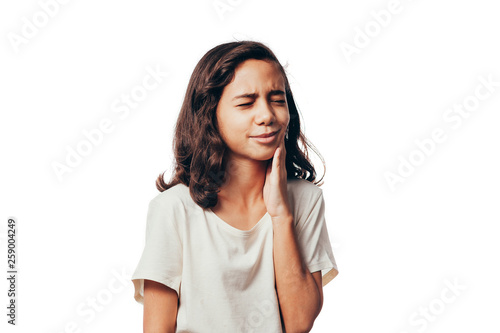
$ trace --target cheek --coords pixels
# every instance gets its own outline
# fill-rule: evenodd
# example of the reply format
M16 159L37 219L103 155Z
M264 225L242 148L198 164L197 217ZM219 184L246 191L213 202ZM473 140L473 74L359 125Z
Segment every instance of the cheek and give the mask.
M281 113L280 122L281 123L285 125L288 125L290 121L290 115L288 109L288 108Z
M219 127L219 132L224 140L228 145L237 145L241 143L244 144L247 138L248 134L248 130L249 126L247 121L242 117L238 117L234 116L226 115L223 121L218 121Z
M241 136L241 135L246 133L248 129L251 124L251 120L246 117L239 115L235 113L231 113L233 114L228 114L225 119L225 127L226 131L231 132L232 132L236 135Z

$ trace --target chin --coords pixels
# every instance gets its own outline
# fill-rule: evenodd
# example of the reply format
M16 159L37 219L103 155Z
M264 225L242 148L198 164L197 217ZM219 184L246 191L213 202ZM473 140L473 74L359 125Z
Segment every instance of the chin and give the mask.
M266 161L272 158L273 158L276 147L272 147L275 149L271 149L271 147L269 147L269 152L263 152L260 154L255 154L253 157L254 159L262 161Z

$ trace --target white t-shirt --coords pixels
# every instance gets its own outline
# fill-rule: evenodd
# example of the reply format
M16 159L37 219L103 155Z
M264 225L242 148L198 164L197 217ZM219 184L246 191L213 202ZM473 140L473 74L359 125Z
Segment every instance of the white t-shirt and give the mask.
M159 194L150 201L147 216L145 247L132 279L135 290L134 299L143 304L144 279L154 280L175 290L180 298L177 319L177 332L215 332L219 333L268 332L283 332L275 284L273 253L273 231L271 217L267 212L251 230L240 230L230 225L217 216L211 209L203 209L192 200L187 185L178 184ZM324 217L325 207L322 189L310 182L302 179L289 179L286 184L301 254L310 272L322 271L324 286L339 273L333 254Z

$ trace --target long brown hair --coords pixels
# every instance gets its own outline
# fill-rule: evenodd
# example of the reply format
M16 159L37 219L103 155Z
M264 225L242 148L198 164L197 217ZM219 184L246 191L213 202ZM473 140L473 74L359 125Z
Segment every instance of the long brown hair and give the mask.
M253 41L240 41L221 44L208 51L197 64L191 76L180 112L174 130L173 148L175 163L175 168L170 182L164 183L164 172L159 175L156 181L156 187L162 192L177 184L181 183L189 187L191 197L200 207L207 208L217 205L219 188L227 179L227 164L226 153L228 149L217 130L216 109L224 87L232 81L236 67L245 60L252 59L271 61L277 65L285 80L285 92L290 115L290 119L288 127L288 138L285 138L287 179L302 178L321 187L324 174L316 183L316 171L309 159L307 146L311 148L320 158L326 172L326 168L323 157L307 139L301 130L299 115L285 71L272 51L262 43ZM302 145L303 151L299 147L299 140Z

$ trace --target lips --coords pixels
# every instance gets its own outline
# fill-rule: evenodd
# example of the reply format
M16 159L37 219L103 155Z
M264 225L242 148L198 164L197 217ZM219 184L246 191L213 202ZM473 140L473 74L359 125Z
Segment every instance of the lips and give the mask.
M265 138L270 137L278 133L281 130L277 130L277 131L270 132L262 134L258 136L253 136L251 137L258 138Z

